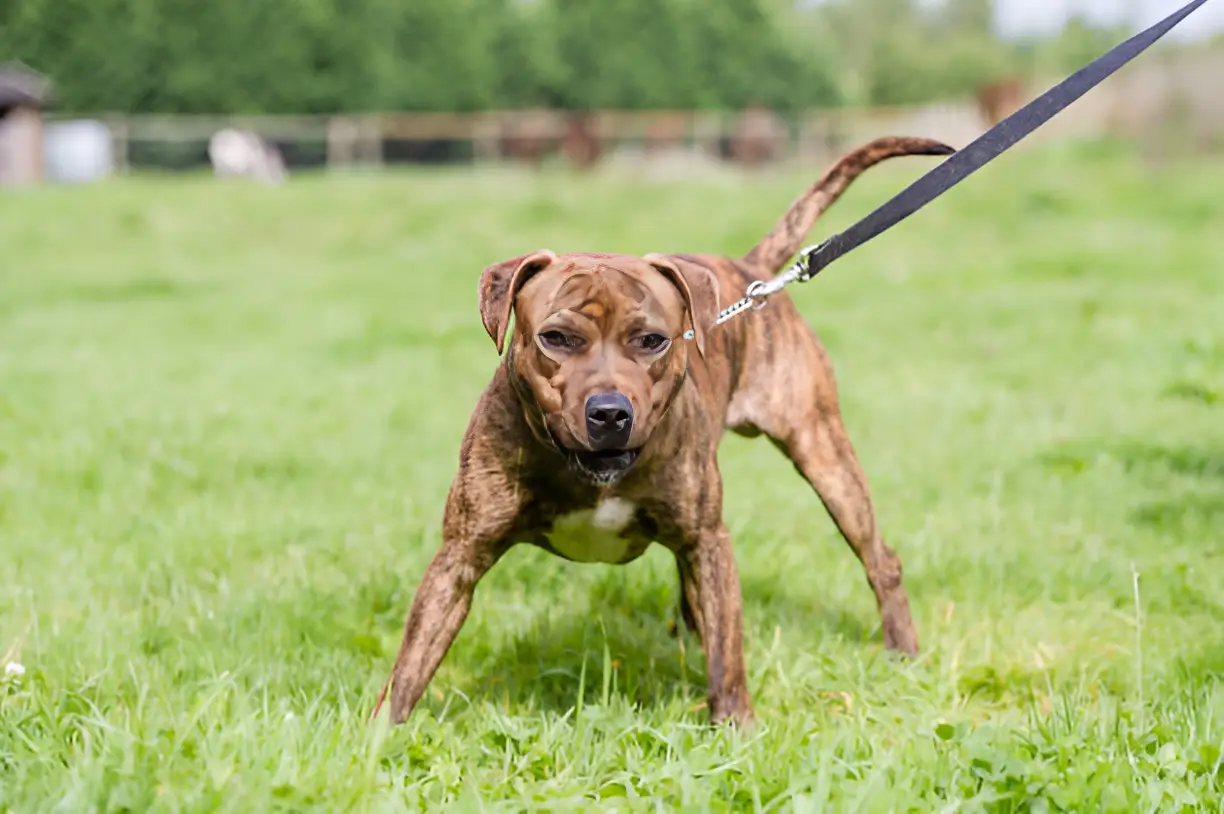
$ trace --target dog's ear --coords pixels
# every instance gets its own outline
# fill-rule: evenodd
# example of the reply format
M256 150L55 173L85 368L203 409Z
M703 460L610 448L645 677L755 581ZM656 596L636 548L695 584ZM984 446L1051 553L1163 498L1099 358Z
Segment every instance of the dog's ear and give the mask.
M705 356L705 332L714 326L719 311L719 288L717 279L711 271L703 266L660 254L648 254L643 259L667 277L680 290L685 302L698 351Z
M482 273L479 284L479 308L484 327L495 344L500 355L504 349L505 337L513 309L515 298L519 290L533 274L551 265L558 257L550 250L540 250L529 255L513 258L487 267Z

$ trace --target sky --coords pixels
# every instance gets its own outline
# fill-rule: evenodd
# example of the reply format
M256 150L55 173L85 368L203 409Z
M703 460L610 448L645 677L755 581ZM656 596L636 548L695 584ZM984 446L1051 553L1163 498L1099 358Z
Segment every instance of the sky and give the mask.
M1041 33L1057 30L1072 13L1079 12L1091 19L1107 23L1124 23L1136 31L1157 21L1183 6L1189 0L995 0L997 19L1000 31L1006 35ZM1224 0L1209 0L1206 4L1196 11L1169 34L1169 38L1193 39L1224 31Z

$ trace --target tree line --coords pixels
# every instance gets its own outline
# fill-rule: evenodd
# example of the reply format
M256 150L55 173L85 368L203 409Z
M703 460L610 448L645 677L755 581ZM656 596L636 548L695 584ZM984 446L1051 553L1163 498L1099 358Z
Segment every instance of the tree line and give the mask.
M527 108L736 109L757 103L782 111L851 104L904 104L966 95L985 82L1024 71L1073 69L1115 41L1115 34L1073 24L1054 42L1001 43L990 30L991 0L947 0L940 5L911 0L479 0L214 0L194 3L153 0L0 0L0 61L14 58L52 77L59 109L81 112L250 114L385 111L466 111Z

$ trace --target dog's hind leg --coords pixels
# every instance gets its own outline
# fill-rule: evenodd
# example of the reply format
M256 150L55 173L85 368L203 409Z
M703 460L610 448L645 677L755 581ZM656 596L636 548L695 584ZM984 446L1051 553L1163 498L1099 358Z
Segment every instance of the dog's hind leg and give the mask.
M728 410L728 426L733 432L750 437L764 433L782 450L817 493L840 532L862 564L881 613L886 646L910 654L917 652L917 638L902 580L901 560L880 537L867 482L841 418L834 371L825 350L788 300L780 298L770 305L774 310L771 316L749 314L743 320L752 342L743 363L744 376Z
M917 652L918 642L902 580L902 567L899 558L880 536L865 476L837 411L798 411L801 420L784 433L769 433L773 441L788 457L817 493L843 537L862 563L880 609L886 647L912 655Z

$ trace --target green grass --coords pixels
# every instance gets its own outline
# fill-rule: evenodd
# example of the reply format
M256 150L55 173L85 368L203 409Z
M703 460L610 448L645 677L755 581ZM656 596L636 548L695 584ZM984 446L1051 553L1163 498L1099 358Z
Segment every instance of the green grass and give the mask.
M1224 196L1224 162L1145 170L1122 149L1081 146L1016 151L795 294L836 361L846 421L865 465L884 532L902 558L923 652L909 664L883 654L874 605L859 566L806 486L767 444L727 439L721 457L744 594L747 657L760 726L747 734L707 729L700 648L668 637L676 590L671 556L659 548L629 567L579 566L521 547L482 582L469 620L413 719L396 731L364 722L391 662L414 587L439 540L439 520L468 412L498 360L476 314L476 278L485 263L542 247L565 250L744 252L817 171L675 183L485 171L300 179L274 190L188 178L150 178L0 196L0 649L27 671L0 684L0 811L398 810L447 802L457 810L612 810L1113 811L1220 810L1224 788ZM933 162L915 158L877 169L851 190L817 233L847 225Z

